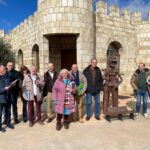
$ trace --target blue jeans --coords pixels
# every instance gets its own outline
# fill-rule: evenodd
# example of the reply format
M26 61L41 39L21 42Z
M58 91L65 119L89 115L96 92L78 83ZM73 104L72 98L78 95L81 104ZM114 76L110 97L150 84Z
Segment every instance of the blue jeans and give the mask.
M137 91L137 95L136 108L136 112L139 113L140 113L141 103L141 97L143 100L143 113L147 113L147 104L148 98L148 94L147 90L145 91L146 90L142 90L138 89Z
M90 93L86 94L86 109L87 117L90 118L91 116L91 109L92 99L92 95L94 97L95 105L94 111L95 115L95 117L98 117L100 114L100 94L88 94Z
M27 119L27 101L26 100L22 100L23 104L22 113L22 117L23 121L27 121L28 117Z

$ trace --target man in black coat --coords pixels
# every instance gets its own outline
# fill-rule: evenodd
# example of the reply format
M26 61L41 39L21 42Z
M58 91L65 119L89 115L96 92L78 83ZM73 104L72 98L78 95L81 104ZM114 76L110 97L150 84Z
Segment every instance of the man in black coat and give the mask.
M6 73L6 68L2 65L0 63L0 132L5 132L5 130L6 129L2 128L2 113L5 107L6 115L6 119L5 117L6 121L6 125L7 127L12 129L14 128L10 123L10 115L9 113L10 111L8 107L7 108L8 104L8 92L10 89L9 84L9 82L10 84L9 79Z
M92 97L93 95L95 102L95 108L94 112L95 114L95 118L98 120L100 120L100 91L102 89L103 83L103 79L100 68L98 67L97 66L97 59L95 58L94 57L91 61L91 65L90 65L86 68L85 68L83 72L87 80L87 84L86 97L86 111L87 115L86 120L90 120L91 116L91 111Z
M57 78L57 73L54 68L54 64L53 63L49 63L48 66L48 70L49 71L45 72L44 77L45 85L43 91L44 96L47 96L47 116L48 118L47 123L50 123L53 119L53 115L54 117L52 110L52 89L55 82Z
M17 123L15 124L19 123L18 116L17 101L17 99L19 95L19 85L18 81L17 81L15 85L12 87L11 88L8 93L8 102L9 100L8 108L9 106L11 110L11 106L12 104L13 112L14 123ZM7 71L8 77L10 81L10 83L14 82L14 81L18 80L19 77L19 72L14 69L14 67L15 67L13 62L8 62L7 65ZM6 123L4 120L4 124ZM6 112L5 115L6 117Z

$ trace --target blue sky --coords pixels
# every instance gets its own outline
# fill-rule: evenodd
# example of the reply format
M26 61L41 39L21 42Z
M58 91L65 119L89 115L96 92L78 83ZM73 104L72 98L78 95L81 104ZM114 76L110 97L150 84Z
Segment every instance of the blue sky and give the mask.
M7 32L12 29L16 26L26 18L30 15L32 15L35 10L36 10L37 4L37 0L0 0L0 29L5 29ZM134 12L135 11L141 11L143 15L142 15L144 19L147 18L148 10L150 10L150 0L107 0L109 6L113 4L118 5L121 9L126 8ZM95 0L95 2L98 1L100 0Z

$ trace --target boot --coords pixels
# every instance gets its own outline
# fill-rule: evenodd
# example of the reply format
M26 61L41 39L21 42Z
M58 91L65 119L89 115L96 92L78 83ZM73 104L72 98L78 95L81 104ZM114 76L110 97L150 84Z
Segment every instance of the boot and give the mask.
M69 121L64 121L64 125L65 129L69 129Z
M62 130L61 129L61 122L58 122L57 120L56 129L58 131Z

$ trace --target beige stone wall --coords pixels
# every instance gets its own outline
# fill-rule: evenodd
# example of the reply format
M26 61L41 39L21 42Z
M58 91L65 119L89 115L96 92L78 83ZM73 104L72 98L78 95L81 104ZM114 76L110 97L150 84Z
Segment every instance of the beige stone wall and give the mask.
M0 28L0 37L4 37L5 35L4 30L1 30Z
M150 68L150 22L148 21L144 21L146 22L143 22L138 25L137 32L137 37L139 50L138 52L138 56L136 60L137 60L137 64L141 62L145 63L148 68Z
M121 47L119 48L120 62L120 72L124 74L123 78L124 80L120 88L122 92L126 92L131 91L130 80L131 76L133 72L136 68L139 62L145 62L147 66L150 66L150 61L149 57L150 49L150 21L141 22L141 13L138 12L130 14L132 13L126 9L121 11L115 6L111 6L107 11L107 4L103 2L98 2L96 12L93 12L93 8L92 4L93 0L38 0L38 8L36 12L31 16L26 19L19 25L14 29L11 32L7 38L11 40L11 42L13 49L16 53L16 57L18 57L18 52L20 49L23 53L23 61L25 65L30 66L33 60L32 55L32 50L34 45L36 44L39 46L40 68L40 72L43 73L47 69L47 65L49 61L55 63L59 71L61 63L60 60L60 51L65 44L65 48L72 48L73 42L72 40L66 42L66 39L60 41L60 45L57 45L58 39L52 38L48 38L52 35L61 34L74 34L78 35L76 40L77 58L77 62L81 70L85 68L89 63L91 57L96 56L98 60L98 66L102 69L106 68L107 56L107 50L111 42L117 42Z
M95 31L94 24L95 26L94 18L94 14L92 6L92 0L79 0L81 1L75 0L38 0L38 8L37 12L35 12L33 16L31 16L13 30L10 35L12 40L11 42L16 53L16 55L19 49L23 50L24 60L24 64L30 65L32 61L31 55L32 57L32 48L34 44L39 45L40 55L40 71L43 72L46 70L49 59L49 41L43 35L60 34L79 34L77 41L77 61L79 65L79 68L84 68L94 54L94 45Z
M120 59L120 73L124 73L123 78L124 80L120 88L122 92L123 91L127 91L126 92L131 90L130 81L131 76L136 66L136 54L138 50L136 35L136 26L132 21L130 17L131 13L127 10L123 10L121 16L119 10L117 7L113 6L109 8L109 14L107 14L107 4L103 2L98 2L97 4L96 19L96 55L98 59L99 65L103 70L106 66L107 58L107 50L111 42L119 42L122 47L123 48L119 49Z

